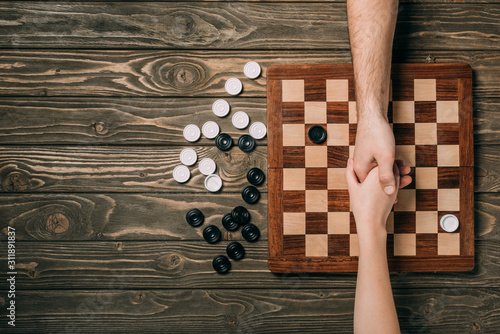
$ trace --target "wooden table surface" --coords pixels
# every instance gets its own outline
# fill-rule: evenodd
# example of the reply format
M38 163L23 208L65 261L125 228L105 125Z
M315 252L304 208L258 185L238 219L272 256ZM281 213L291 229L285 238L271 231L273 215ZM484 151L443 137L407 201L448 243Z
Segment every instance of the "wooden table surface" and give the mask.
M0 332L128 332L209 333L352 332L355 275L273 274L267 268L267 194L264 186L262 200L250 211L263 234L259 243L246 244L247 256L226 276L217 275L210 266L213 256L224 253L226 241L211 246L202 239L201 230L186 225L183 214L190 208L198 206L212 223L218 223L222 215L241 202L240 191L245 183L245 172L251 167L266 168L265 140L252 154L244 154L237 148L223 154L206 138L191 146L181 137L184 125L214 119L210 106L216 98L226 98L234 110L246 110L253 121L266 121L266 68L273 63L351 63L344 1L309 2L110 2L39 2L9 1L0 3L0 277L4 285L7 278L7 227L16 228L16 331L8 325L5 315L9 299L3 286L0 295ZM391 274L401 329L406 333L500 333L500 229L497 220L500 216L500 4L494 0L449 1L401 0L394 49L394 62L468 62L473 70L475 165L475 235L476 267L472 272ZM201 156L215 159L225 186L222 194L208 194L197 169L188 185L179 185L170 177L183 147L194 147ZM244 93L228 99L223 85L230 76L242 77L243 65L251 59L260 63L264 74L256 81L244 80ZM221 129L237 136L229 119L221 119ZM238 232L225 234L224 239L242 239Z

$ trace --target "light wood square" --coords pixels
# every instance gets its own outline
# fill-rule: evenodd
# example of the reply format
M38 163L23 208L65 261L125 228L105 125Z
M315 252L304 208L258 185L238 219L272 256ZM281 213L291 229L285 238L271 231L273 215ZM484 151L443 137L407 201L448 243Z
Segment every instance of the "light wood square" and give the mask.
M348 103L349 119L349 123L357 123L357 111L356 102L354 101L349 101Z
M438 211L460 211L460 189L438 189Z
M283 190L305 190L305 168L283 168Z
M306 190L305 195L305 206L307 212L328 212L328 190Z
M438 171L437 167L416 167L415 170L415 183L416 189L438 189Z
M348 101L348 79L337 79L335 80L326 80L326 97L328 102L343 102Z
M398 201L394 206L394 211L415 211L416 209L416 193L415 189L400 189L397 196L398 197Z
M395 149L395 153L396 159L398 159L403 160L406 164L407 165L411 167L415 167L415 145L396 145Z
M354 147L354 145L350 145L349 148L349 158L354 158L355 145Z
M438 166L445 166L449 167L456 166L460 166L460 156L459 145L437 145L437 158Z
M347 168L329 168L328 171L328 189L331 190L344 190L348 189L347 184L347 182L345 176L345 169Z
M393 123L414 123L415 121L414 101L393 101Z
M416 211L416 233L438 233L438 212L434 211Z
M306 216L305 212L297 212L299 213L291 212L284 212L283 215L283 224L284 232L283 230L284 235L304 235L306 230L305 217Z
M328 212L328 234L350 234L350 212Z
M460 233L438 233L438 255L460 255Z
M283 146L305 146L305 124L283 124Z
M282 102L303 102L305 99L304 94L304 80L282 80Z
M359 256L359 242L358 235L356 234L350 234L350 256Z
M436 79L414 79L414 101L436 101Z
M327 123L327 109L326 102L305 102L304 107L304 115L306 124L322 124Z
M349 146L349 124L327 124L327 145L332 146Z
M309 234L305 236L305 240L306 256L309 257L328 257L328 235L324 234Z
M416 256L416 234L412 233L405 234L394 234L394 256Z
M436 104L437 123L459 123L459 112L458 101L437 101Z
M415 145L437 145L437 123L415 123Z
M386 221L386 227L387 233L391 234L394 233L394 212L390 212L390 213Z
M327 151L327 146L305 146L305 167L327 167L328 154Z

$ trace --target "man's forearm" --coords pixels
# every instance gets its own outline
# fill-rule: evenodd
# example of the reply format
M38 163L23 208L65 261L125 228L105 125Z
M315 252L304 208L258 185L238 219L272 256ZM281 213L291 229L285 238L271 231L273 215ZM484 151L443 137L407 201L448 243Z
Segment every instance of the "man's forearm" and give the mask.
M386 117L389 95L392 49L398 4L398 0L347 0L347 7L349 32L356 85L356 97L359 120L373 115Z

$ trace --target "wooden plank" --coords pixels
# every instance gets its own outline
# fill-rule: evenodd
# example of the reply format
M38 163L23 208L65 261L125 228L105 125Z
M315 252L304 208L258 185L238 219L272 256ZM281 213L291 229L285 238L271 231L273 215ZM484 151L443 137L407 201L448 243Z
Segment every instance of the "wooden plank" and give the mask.
M180 147L164 147L118 146L112 147L78 146L0 147L0 176L2 180L2 192L115 192L190 192L207 193L204 183L205 176L199 172L198 164L190 167L191 177L186 183L180 184L173 179L172 172L175 167L181 164L179 155L184 147L191 147L198 153L198 162L207 157L214 160L217 166L216 174L220 175L223 181L223 188L220 192L240 192L244 186L249 185L246 174L250 168L257 167L266 170L267 150L265 146L257 146L255 150L246 154L236 146L225 152L219 151L213 143L211 147L205 146L187 145ZM266 191L265 186L258 189Z
M252 244L243 242L246 252L245 258L239 261L232 261L232 269L228 275L220 276L212 269L212 260L216 255L225 254L226 241L212 246L201 239L196 241L117 241L84 242L68 241L34 242L16 242L17 273L17 288L23 291L35 289L146 289L150 288L177 289L218 288L222 286L229 289L257 289L263 286L275 289L297 289L354 288L356 284L356 274L316 274L304 273L296 274L288 273L277 275L270 272L267 260L266 242L262 240ZM392 273L391 280L394 288L421 288L500 287L500 268L498 264L500 257L500 246L497 240L476 240L476 266L472 272L426 273ZM0 255L1 265L0 279L4 281L8 278L6 264L6 251Z
M198 194L190 193L165 195L159 194L110 194L32 195L2 196L0 207L0 223L1 239L6 237L7 225L15 227L17 240L197 240L203 240L201 228L193 228L185 222L185 215L190 208L198 208L206 215L205 224L215 224L222 228L221 223L222 217L236 206L245 205L251 213L251 221L260 228L263 240L267 240L267 194L263 193L259 202L253 205L247 205L243 202L240 193L224 194L212 194L207 192ZM224 240L242 240L241 231L224 234Z
M147 98L143 99L127 98L58 98L17 97L13 98L0 98L0 112L3 116L0 125L0 144L28 144L32 145L63 144L93 144L120 145L124 144L165 145L186 145L187 143L182 135L183 127L190 122L201 126L206 120L215 120L223 131L236 138L242 133L233 127L229 117L219 119L212 114L210 106L216 100L211 98L189 99L169 99ZM500 99L485 99L479 96L474 99L474 144L500 144L500 103ZM266 123L266 100L262 98L226 98L234 110L243 110L249 114L251 121L260 121ZM213 141L202 137L197 145L213 144ZM265 146L267 141L265 137L257 143Z
M206 224L215 224L221 227L222 216L230 211L236 206L244 204L239 194L210 194L206 193L164 194L20 194L0 196L0 232L0 238L5 240L7 225L15 227L18 240L44 240L48 241L65 240L121 240L190 240L197 241L202 240L202 228L191 228L185 221L185 214L190 208L198 207L206 215ZM500 230L496 221L500 214L500 193L475 193L475 238L483 240L497 240L500 236ZM267 240L267 194L263 193L259 203L248 207L251 213L253 222L261 229L261 240ZM240 231L224 234L225 240L241 240Z
M250 60L259 62L263 70L263 75L255 80L243 79L244 90L241 97L265 97L267 67L274 63L351 63L350 51L295 51L291 52L275 51L178 51L116 50L112 51L86 50L0 50L0 96L130 96L134 97L163 96L228 97L224 89L225 81L231 77L243 77L242 71L244 64ZM424 46L418 50L395 50L393 57L394 63L422 63L429 59L438 63L461 62L469 63L474 70L473 93L478 97L500 97L500 81L494 80L500 76L500 55L496 52L474 51L431 51L430 46Z
M258 290L150 290L126 291L122 290L88 291L28 291L15 298L19 312L16 316L16 330L24 332L102 332L121 332L124 328L132 332L148 332L157 331L183 333L216 333L231 332L272 333L281 332L294 333L333 332L339 333L352 332L354 297L354 289L334 290L329 289L313 290ZM473 332L484 330L493 333L500 331L500 324L497 320L500 315L499 309L491 306L498 304L500 297L498 289L485 288L455 289L446 288L421 290L411 289L394 289L395 302L402 332L451 333ZM4 331L8 325L4 320L0 328Z
M62 6L57 2L2 2L0 6L1 19L0 47L7 48L121 48L214 49L349 49L345 4L317 3L313 6L306 3L242 3L208 2L202 7L196 4L173 2L168 5L153 2L145 6L140 3L125 2L117 6L113 3L75 3ZM483 5L469 4L406 4L399 8L394 47L398 49L415 50L430 48L453 50L498 50L499 8L491 5L486 12ZM481 20L470 20L471 16Z
M205 121L217 121L222 132L230 134L235 140L249 130L239 131L231 124L231 117L218 118L213 113L211 107L215 99L208 98L190 99L162 99L152 98L146 99L124 98L103 99L87 98L0 98L0 112L3 116L0 122L0 143L5 144L96 144L171 145L192 145L182 136L183 129L188 124L196 124L201 128ZM233 110L243 110L249 115L251 122L258 121L266 123L266 113L265 98L226 98ZM194 145L214 145L214 141L203 137ZM265 145L268 139L258 140L258 145Z
M179 155L183 147L193 147L198 153L199 160L205 157L213 158L218 167L218 173L224 181L222 192L239 192L248 182L245 175L251 167L267 168L267 151L265 146L258 146L252 153L244 153L235 146L229 151L223 152L214 147L189 145L180 147L90 146L9 146L0 147L0 172L1 192L170 192L191 192L206 193L204 186L204 176L200 174L197 165L191 168L191 178L186 184L179 184L170 175L175 167L180 164ZM500 179L498 167L500 159L500 146L475 146L475 192L498 192L500 188ZM268 191L263 186L262 191Z

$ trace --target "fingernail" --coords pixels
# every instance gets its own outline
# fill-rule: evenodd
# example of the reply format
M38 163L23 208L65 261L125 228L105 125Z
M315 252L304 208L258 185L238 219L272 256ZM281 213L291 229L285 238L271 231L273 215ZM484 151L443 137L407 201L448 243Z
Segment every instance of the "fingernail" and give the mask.
M392 194L394 190L393 186L386 186L384 189L384 190L387 195L391 195Z

